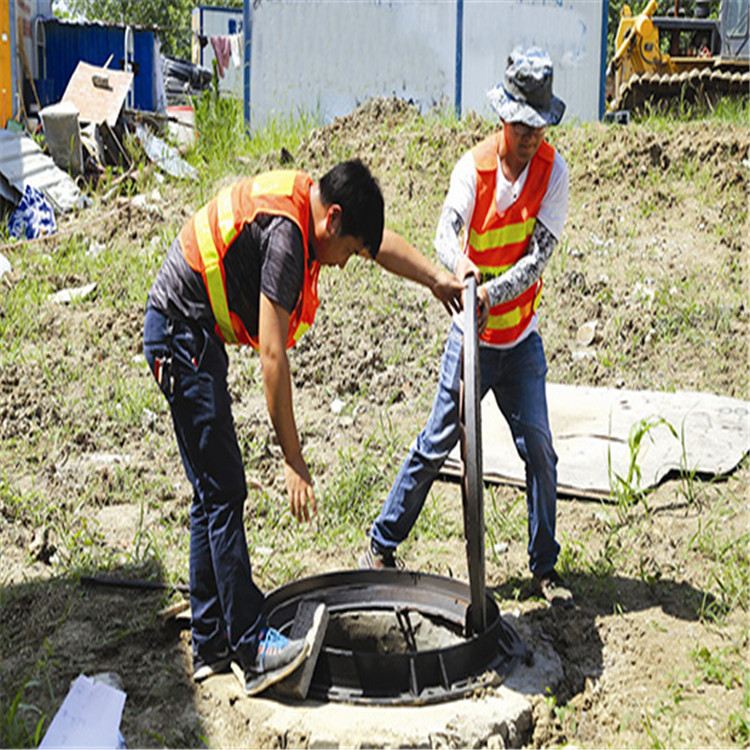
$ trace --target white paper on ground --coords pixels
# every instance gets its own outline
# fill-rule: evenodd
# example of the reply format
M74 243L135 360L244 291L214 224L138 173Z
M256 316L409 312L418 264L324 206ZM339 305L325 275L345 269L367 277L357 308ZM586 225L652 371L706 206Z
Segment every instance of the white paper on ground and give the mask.
M44 748L116 748L122 746L119 730L122 713L126 697L125 693L102 682L94 680L84 675L79 675L73 683L60 708L53 719L39 747Z

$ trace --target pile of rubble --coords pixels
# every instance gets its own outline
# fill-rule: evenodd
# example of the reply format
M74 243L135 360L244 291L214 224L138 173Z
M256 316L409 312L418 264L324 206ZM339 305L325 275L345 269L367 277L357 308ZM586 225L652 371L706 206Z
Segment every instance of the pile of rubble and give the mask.
M7 231L12 238L33 239L56 231L55 215L86 207L90 202L85 191L96 186L103 175L114 172L118 175L112 182L113 187L133 174L137 160L145 158L173 177L192 179L195 170L180 155L193 144L196 133L192 106L168 107L166 114L131 110L126 105L133 78L132 72L99 67L80 61L61 100L40 110L38 125L25 126L9 119L5 129L0 129L0 215L7 217ZM204 88L210 79L201 76L188 82L192 92Z

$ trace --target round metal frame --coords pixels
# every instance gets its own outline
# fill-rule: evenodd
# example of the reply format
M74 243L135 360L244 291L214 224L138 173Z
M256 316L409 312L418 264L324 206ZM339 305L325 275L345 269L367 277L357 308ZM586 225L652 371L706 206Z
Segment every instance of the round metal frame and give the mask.
M526 655L526 648L513 629L501 618L496 602L490 597L486 598L487 627L481 634L471 634L467 619L471 597L470 589L464 582L435 575L399 570L338 571L300 580L275 590L267 596L265 611L270 625L287 634L291 631L298 605L304 600L320 601L326 605L331 618L356 613L366 616L368 612L393 612L404 637L404 649L396 653L384 653L324 642L316 665L308 695L312 699L358 703L391 704L414 704L431 703L452 699L480 687L494 683ZM410 621L415 612L457 635L455 644L440 648L416 649Z

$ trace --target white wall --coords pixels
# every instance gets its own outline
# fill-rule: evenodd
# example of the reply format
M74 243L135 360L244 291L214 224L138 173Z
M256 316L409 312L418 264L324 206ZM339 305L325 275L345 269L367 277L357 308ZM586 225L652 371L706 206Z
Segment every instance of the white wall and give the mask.
M276 0L262 3L252 12L250 106L252 127L260 126L270 116L300 111L317 113L326 121L347 113L371 96L396 94L399 98L412 99L422 107L429 107L453 95L455 46L444 41L455 37L455 8L452 2L425 2L361 0L352 2L332 0Z
M424 112L439 104L453 112L459 102L461 115L471 110L490 116L485 92L502 78L508 55L516 44L542 46L550 53L555 67L555 93L567 102L566 118L587 121L598 120L603 110L601 83L603 74L602 45L606 43L606 0L263 0L258 4L245 0L245 12L249 20L246 40L249 44L250 86L244 101L252 129L260 127L271 117L301 113L315 113L325 122L346 114L369 97L380 95L412 99ZM463 24L461 55L457 55L456 32L459 13Z
M486 91L502 80L509 54L517 44L525 47L536 45L545 49L552 59L554 67L553 92L566 102L565 120L595 121L600 117L600 84L602 72L602 44L606 45L606 31L602 32L603 0L474 0L464 0L464 50L462 112L472 110L489 115L492 111L486 99Z

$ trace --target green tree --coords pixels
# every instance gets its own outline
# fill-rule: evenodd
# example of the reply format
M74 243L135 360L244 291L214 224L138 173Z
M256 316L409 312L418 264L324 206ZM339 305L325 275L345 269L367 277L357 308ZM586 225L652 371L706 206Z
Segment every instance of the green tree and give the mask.
M191 12L199 3L194 0L139 0L135 3L131 0L67 0L70 17L82 16L85 20L127 24L155 28L162 45L162 52L184 59L190 59ZM242 8L242 0L211 0L210 5L227 7Z

